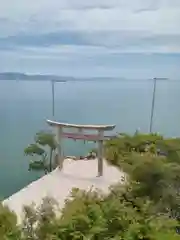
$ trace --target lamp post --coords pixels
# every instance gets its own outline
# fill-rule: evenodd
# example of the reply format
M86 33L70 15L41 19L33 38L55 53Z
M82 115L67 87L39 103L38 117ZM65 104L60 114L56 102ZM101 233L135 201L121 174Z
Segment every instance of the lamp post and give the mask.
M55 83L59 82L60 83L65 83L68 81L64 80L51 80L52 95L52 116L54 119L55 115Z
M55 101L54 88L55 80L53 80L51 81L52 91L52 116L54 119L55 111Z
M153 81L154 82L153 87L153 95L152 102L151 111L150 126L150 133L152 133L153 122L154 112L155 102L156 92L157 78L154 78Z
M155 101L156 95L156 91L157 81L162 80L168 80L168 78L153 78L153 83L154 81L153 88L153 94L152 101L151 110L150 125L150 133L152 133L153 123L154 115Z

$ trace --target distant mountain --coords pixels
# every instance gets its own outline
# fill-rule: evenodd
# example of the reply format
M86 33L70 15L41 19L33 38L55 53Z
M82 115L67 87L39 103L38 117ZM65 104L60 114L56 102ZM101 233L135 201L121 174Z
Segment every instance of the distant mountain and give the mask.
M2 72L4 73L0 73L0 80L33 80L31 81L36 80L34 81L40 80L47 81L54 80L63 82L75 80L73 77L65 77L53 75L40 75L42 74L31 75L22 73L6 72Z
M101 81L122 80L126 80L123 78L101 77L83 78L77 78L71 77L65 76L67 77L55 75L45 75L37 74L33 75L29 74L14 72L3 72L1 73L0 74L0 80L11 80L28 81L51 81L53 80L61 82L74 81Z

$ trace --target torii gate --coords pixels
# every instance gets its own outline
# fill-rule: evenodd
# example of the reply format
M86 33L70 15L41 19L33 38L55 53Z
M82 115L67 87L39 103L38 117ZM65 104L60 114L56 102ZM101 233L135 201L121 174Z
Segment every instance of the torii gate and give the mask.
M114 129L116 125L82 125L63 123L50 120L47 120L47 123L51 126L55 128L56 128L56 139L58 155L59 164L59 168L62 169L63 167L63 161L61 145L62 142L62 138L67 138L75 140L79 140L90 141L98 142L98 151L97 155L98 159L98 176L102 176L103 174L103 141L107 140L108 139L116 137L114 136L104 136L104 131L109 131ZM64 129L68 129L77 129L77 133L67 133L62 130ZM97 131L97 134L87 134L83 132L85 130L92 130Z

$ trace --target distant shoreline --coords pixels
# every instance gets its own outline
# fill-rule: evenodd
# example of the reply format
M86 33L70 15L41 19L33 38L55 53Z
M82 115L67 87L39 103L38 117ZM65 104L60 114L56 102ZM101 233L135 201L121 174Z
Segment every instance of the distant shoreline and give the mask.
M74 78L70 77L65 77L53 75L48 75L34 74L30 75L30 74L19 73L7 72L3 72L1 73L0 74L0 80L12 80L23 81L28 80L35 81L39 80L40 81L50 81L65 82L69 80L74 80Z
M126 80L125 78L119 77L89 77L91 78L83 77L79 77L63 76L55 75L37 74L31 74L7 72L4 72L0 73L0 80L19 81L47 81L62 82L66 82L73 81L71 82L82 81L108 81L112 80L116 81L121 80Z
M58 75L40 74L30 74L15 72L0 72L0 80L17 81L46 81L63 82L61 83L70 82L79 82L100 81L137 81L135 80L142 81L150 81L148 80L154 81L155 79L160 80L172 80L174 79L169 79L165 77L161 77L153 78L149 77L145 78L134 78L134 79L122 77L106 77L108 76L100 77L82 77L62 76Z

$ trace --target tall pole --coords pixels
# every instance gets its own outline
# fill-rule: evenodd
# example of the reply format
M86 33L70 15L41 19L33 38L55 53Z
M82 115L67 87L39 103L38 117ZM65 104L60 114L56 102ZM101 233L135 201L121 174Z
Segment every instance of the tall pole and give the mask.
M161 80L164 81L165 80L166 81L170 79L166 78L155 78L153 79L154 81L153 93L152 104L151 111L150 126L150 133L152 133L153 126L154 112L155 105L156 91L157 80Z
M153 123L154 114L155 102L156 92L156 88L157 78L152 79L154 80L153 83L154 81L153 88L153 95L152 102L151 111L150 126L150 133L152 133Z
M51 81L52 89L52 115L54 119L55 111L55 100L54 89L54 85L55 81L53 80Z

